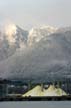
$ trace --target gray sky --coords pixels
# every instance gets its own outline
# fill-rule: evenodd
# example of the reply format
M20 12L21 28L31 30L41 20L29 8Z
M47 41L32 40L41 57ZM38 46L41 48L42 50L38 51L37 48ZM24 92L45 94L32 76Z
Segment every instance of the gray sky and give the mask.
M4 21L9 21L7 20L11 21L24 28L27 29L38 26L44 25L48 25L60 27L61 26L71 26L71 0L0 0L0 23Z

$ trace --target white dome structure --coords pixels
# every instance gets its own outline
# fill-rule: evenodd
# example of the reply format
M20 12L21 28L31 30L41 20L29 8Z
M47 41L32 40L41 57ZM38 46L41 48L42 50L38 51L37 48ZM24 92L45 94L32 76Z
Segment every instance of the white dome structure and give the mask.
M24 94L23 97L36 96L40 96L38 97L43 96L62 96L63 94L63 96L67 95L65 91L64 92L61 88L57 88L53 85L50 85L48 89L45 89L38 85L31 90ZM42 91L42 89L43 89L43 90Z
M34 96L42 96L42 89L40 85L38 85L31 90L24 94L23 97Z
M64 92L61 88L57 88L53 85L50 85L48 89L44 90L43 95L44 96L58 96L67 95L65 91Z

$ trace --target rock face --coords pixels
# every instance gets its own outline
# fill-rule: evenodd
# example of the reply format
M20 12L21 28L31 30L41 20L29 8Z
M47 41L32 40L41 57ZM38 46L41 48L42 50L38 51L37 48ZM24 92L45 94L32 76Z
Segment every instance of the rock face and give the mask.
M15 24L10 24L12 25L7 26L4 30L0 32L0 77L10 79L24 79L24 81L28 81L30 80L33 82L46 82L52 80L60 80L64 78L71 78L71 29L70 27L66 28L61 28L59 29L47 26L42 27L30 30L31 31L26 31L17 26L13 25Z

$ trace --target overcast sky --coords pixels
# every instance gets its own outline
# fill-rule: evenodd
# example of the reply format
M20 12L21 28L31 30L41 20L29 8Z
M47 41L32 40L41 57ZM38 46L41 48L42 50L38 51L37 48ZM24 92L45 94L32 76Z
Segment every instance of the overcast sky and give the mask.
M60 27L61 26L71 26L71 0L0 0L0 22L7 21L8 21L8 20L13 22L22 27L26 29L30 29L30 28L43 25L48 25Z

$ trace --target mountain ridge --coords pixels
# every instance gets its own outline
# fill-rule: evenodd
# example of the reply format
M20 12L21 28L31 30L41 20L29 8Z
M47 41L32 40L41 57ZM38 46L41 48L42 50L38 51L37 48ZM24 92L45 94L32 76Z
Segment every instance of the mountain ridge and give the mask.
M18 31L17 37L18 35L20 39L15 40L17 41L17 42L17 48L13 54L6 59L1 60L0 63L0 77L8 79L24 79L41 82L41 81L43 82L49 79L50 80L60 80L62 78L66 78L64 77L70 78L71 76L71 28L52 28L52 26L50 31L50 29L48 30L49 27L48 26L37 28L27 32L22 32L25 30L21 30L17 25ZM20 36L25 36L25 38L24 38ZM21 47L19 46L20 44L21 44ZM21 42L20 41L21 38Z

